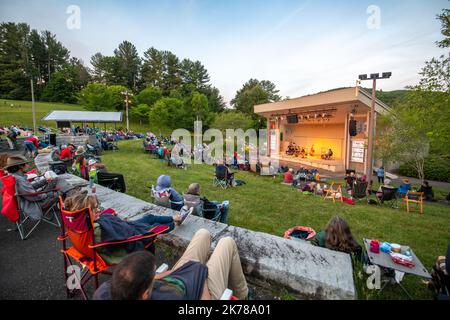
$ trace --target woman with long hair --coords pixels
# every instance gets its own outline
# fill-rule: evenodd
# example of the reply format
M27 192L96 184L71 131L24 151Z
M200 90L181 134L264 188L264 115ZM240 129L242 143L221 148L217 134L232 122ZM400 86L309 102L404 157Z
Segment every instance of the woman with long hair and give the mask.
M126 221L119 218L113 209L103 209L96 195L85 192L81 192L66 198L64 202L64 209L71 212L81 210L87 208L91 209L94 216L94 233L96 242L122 240L132 235L141 235L146 233L153 227L157 225L165 225L170 228L165 232L171 232L175 227L175 225L179 225L183 222L187 215L183 215L177 214L173 216L156 216L150 214L136 221ZM128 247L125 244L112 247L98 249L98 252L106 262L114 264L119 263L123 256L133 251L139 250L144 247L140 245Z
M350 228L347 222L342 218L338 216L333 216L335 217L331 218L324 230L319 232L315 237L311 240L312 244L323 247L333 250L347 253L351 254L355 254L357 258L360 258L362 253L362 249L351 232Z

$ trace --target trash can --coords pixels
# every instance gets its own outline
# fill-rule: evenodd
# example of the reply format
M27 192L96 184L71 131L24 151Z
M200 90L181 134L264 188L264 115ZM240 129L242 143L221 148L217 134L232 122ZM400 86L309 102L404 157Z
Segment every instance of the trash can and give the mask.
M53 146L56 146L56 134L49 134L49 144Z

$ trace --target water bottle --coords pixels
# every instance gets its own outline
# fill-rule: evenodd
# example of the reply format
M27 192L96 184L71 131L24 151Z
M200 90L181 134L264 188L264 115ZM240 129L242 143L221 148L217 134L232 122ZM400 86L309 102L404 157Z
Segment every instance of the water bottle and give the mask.
M92 177L89 177L89 188L92 189L94 185L94 182Z

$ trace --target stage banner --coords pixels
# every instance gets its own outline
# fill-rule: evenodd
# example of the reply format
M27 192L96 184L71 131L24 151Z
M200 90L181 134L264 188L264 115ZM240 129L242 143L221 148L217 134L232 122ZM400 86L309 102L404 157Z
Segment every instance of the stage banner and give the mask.
M365 153L365 141L363 140L353 140L352 143L351 162L362 163L364 163Z

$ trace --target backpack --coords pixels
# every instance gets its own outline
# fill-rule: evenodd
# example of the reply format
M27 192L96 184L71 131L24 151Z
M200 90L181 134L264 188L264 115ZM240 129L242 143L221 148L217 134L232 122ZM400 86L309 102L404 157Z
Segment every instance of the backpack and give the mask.
M50 162L50 170L55 172L57 175L61 175L67 173L67 167L65 163L61 161Z

